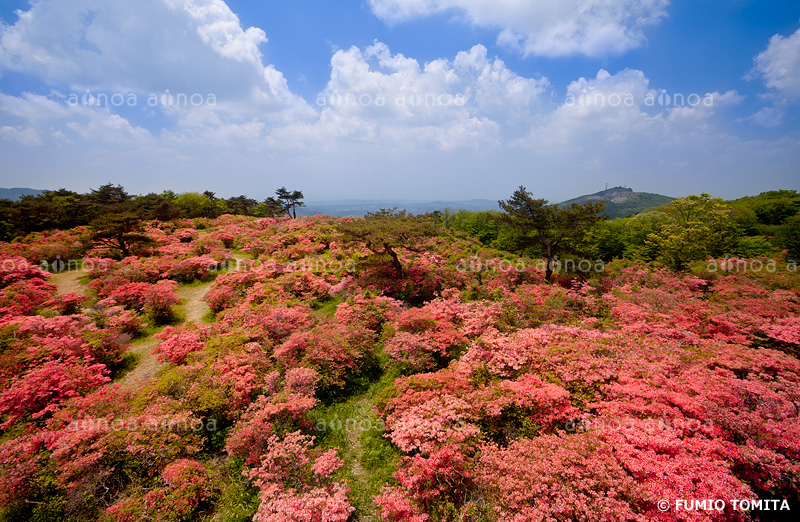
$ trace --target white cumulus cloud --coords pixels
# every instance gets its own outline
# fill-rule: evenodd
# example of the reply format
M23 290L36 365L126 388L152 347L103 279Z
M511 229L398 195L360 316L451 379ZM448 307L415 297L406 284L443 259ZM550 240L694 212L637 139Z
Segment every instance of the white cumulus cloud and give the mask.
M669 0L369 0L373 11L379 18L392 22L402 21L417 17L451 11L460 15L475 25L500 28L498 42L517 49L525 55L562 56L574 54L597 56L622 53L640 46L645 40L644 29L657 23L665 16Z
M765 85L776 92L779 96L793 100L800 100L800 30L787 37L777 34L771 38L766 49L754 58L754 68L748 77L758 76L763 78Z
M262 29L243 28L238 18L223 0L139 0L135 2L112 0L35 0L27 11L16 11L19 18L13 25L0 25L0 72L5 69L32 74L62 91L70 89L79 96L101 90L109 95L135 93L143 97L165 93L216 97L218 113L245 100L250 114L266 117L281 117L287 120L314 115L306 103L290 91L282 74L269 65L263 65L259 46L268 40Z
M336 52L331 61L331 77L326 88L315 101L322 111L319 124L304 130L319 135L346 137L367 141L384 140L393 143L431 145L447 150L465 146L470 147L500 143L501 127L521 123L539 107L539 97L549 85L546 78L535 79L522 77L507 68L501 59L488 57L486 48L480 44L459 53L453 60L441 59L422 64L401 54L393 54L385 43L377 42L363 50L354 47ZM296 128L286 131L296 139L303 131Z
M25 93L18 97L0 93L0 116L3 121L17 122L16 127L4 126L8 129L22 129L17 136L17 140L27 145L53 145L55 141L115 142L136 145L152 143L154 138L146 129L133 125L126 119L112 112L108 107L100 108L72 105L55 95L49 97L37 94ZM11 130L6 130L6 136L14 136ZM50 137L50 141L45 141L42 136Z

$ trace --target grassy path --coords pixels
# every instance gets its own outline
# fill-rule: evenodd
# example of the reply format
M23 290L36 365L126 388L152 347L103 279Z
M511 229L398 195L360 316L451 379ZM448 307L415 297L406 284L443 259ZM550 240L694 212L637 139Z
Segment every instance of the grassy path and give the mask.
M166 366L166 363L159 363L152 352L152 348L156 346L160 341L151 336L133 342L126 354L132 354L135 358L135 367L124 375L119 381L124 386L138 386L153 378L159 370Z
M340 458L346 463L340 472L341 478L346 479L350 488L349 500L356 509L351 520L355 522L371 522L380 520L380 509L372 502L386 483L394 483L395 460L401 455L384 436L381 426L372 409L378 394L393 382L395 378L384 375L381 379L375 382L366 390L343 401L325 406L317 406L316 419L325 421L328 426L326 431L318 435L321 448L338 448ZM330 426L336 424L338 429Z
M166 363L159 363L151 350L160 342L152 336L133 342L129 351L137 360L135 368L123 376L120 382L124 385L137 385L155 377L162 368L166 367ZM180 285L178 290L178 294L182 301L177 310L178 315L182 317L182 322L199 324L209 322L210 310L208 305L203 299L213 284L213 280ZM244 255L233 253L232 257L239 262L248 259Z
M136 340L132 343L128 353L136 357L136 366L122 377L120 383L124 385L139 385L155 377L160 370L167 366L166 362L160 364L152 350L160 341L152 336ZM203 298L214 282L203 282L181 285L178 290L178 294L182 301L177 310L179 315L183 316L183 323L202 323L204 319L210 310Z
M362 443L361 430L357 429L350 429L345 432L346 446L343 450L345 462L349 463L349 470L354 484L350 487L355 491L370 491L369 475L362 463L364 448ZM353 417L356 421L355 425L358 426L361 421L369 420L372 403L369 397L365 396L357 400L353 405ZM360 506L358 521L369 522L377 520L371 500L369 499L369 505L364 505L363 499Z
M56 285L58 294L61 295L72 292L79 294L84 294L84 285L81 284L81 279L84 273L80 271L67 271L59 273L53 273L47 281Z
M213 282L192 283L187 285L181 285L178 290L178 294L182 301L179 310L183 312L184 317L183 322L188 323L202 323L210 310L208 305L203 299L213 284Z

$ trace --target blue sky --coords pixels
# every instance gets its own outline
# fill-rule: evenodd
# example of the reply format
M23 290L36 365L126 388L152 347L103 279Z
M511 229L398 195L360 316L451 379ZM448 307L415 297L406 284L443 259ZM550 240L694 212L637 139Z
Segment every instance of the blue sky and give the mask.
M211 190L224 197L244 193L261 199L282 185L303 191L308 200L388 198L435 199L505 198L521 183L538 196L557 201L616 185L677 196L704 191L730 199L771 189L800 187L800 3L783 1L553 0L367 0L340 2L313 0L246 1L242 0L3 0L0 13L0 185L87 190L112 181L134 193Z

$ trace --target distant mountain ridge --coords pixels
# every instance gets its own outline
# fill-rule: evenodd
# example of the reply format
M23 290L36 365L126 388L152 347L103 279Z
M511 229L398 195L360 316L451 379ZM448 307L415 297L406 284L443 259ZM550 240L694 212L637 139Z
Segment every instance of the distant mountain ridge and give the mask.
M405 210L412 214L421 214L448 209L455 212L459 210L477 211L498 210L498 200L480 199L458 201L430 201L408 200L350 200L328 201L307 202L305 207L298 209L298 216L302 215L306 216L321 214L337 217L363 216L367 213L376 212L382 209L390 209L395 207L399 210Z
M0 188L0 199L5 199L14 201L19 200L22 196L29 195L37 195L42 193L45 191L41 190L28 188Z
M567 206L573 203L583 204L589 202L597 202L604 201L606 205L605 215L612 219L625 217L656 208L671 202L674 198L654 193L640 192L635 192L630 188L620 186L607 189L593 194L585 195L562 202L558 206Z

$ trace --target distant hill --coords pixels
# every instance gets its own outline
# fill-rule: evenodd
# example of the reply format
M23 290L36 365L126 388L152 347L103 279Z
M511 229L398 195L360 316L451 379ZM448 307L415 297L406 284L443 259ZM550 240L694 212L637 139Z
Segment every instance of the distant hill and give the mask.
M312 215L323 214L338 217L363 216L367 213L376 212L382 209L390 209L395 207L399 210L405 210L412 214L421 214L448 209L455 211L462 210L477 211L498 210L497 200L479 199L460 201L429 201L407 200L351 200L329 201L307 202L307 206L297 210L299 215Z
M559 206L567 206L573 203L584 204L582 203L603 201L607 204L605 213L611 219L625 217L646 211L667 204L675 198L652 193L642 192L633 192L631 188L621 187L615 187L592 194L582 196L559 203Z
M28 188L0 188L0 199L5 199L15 201L21 197L27 195L37 195L44 192L43 190L34 189Z

